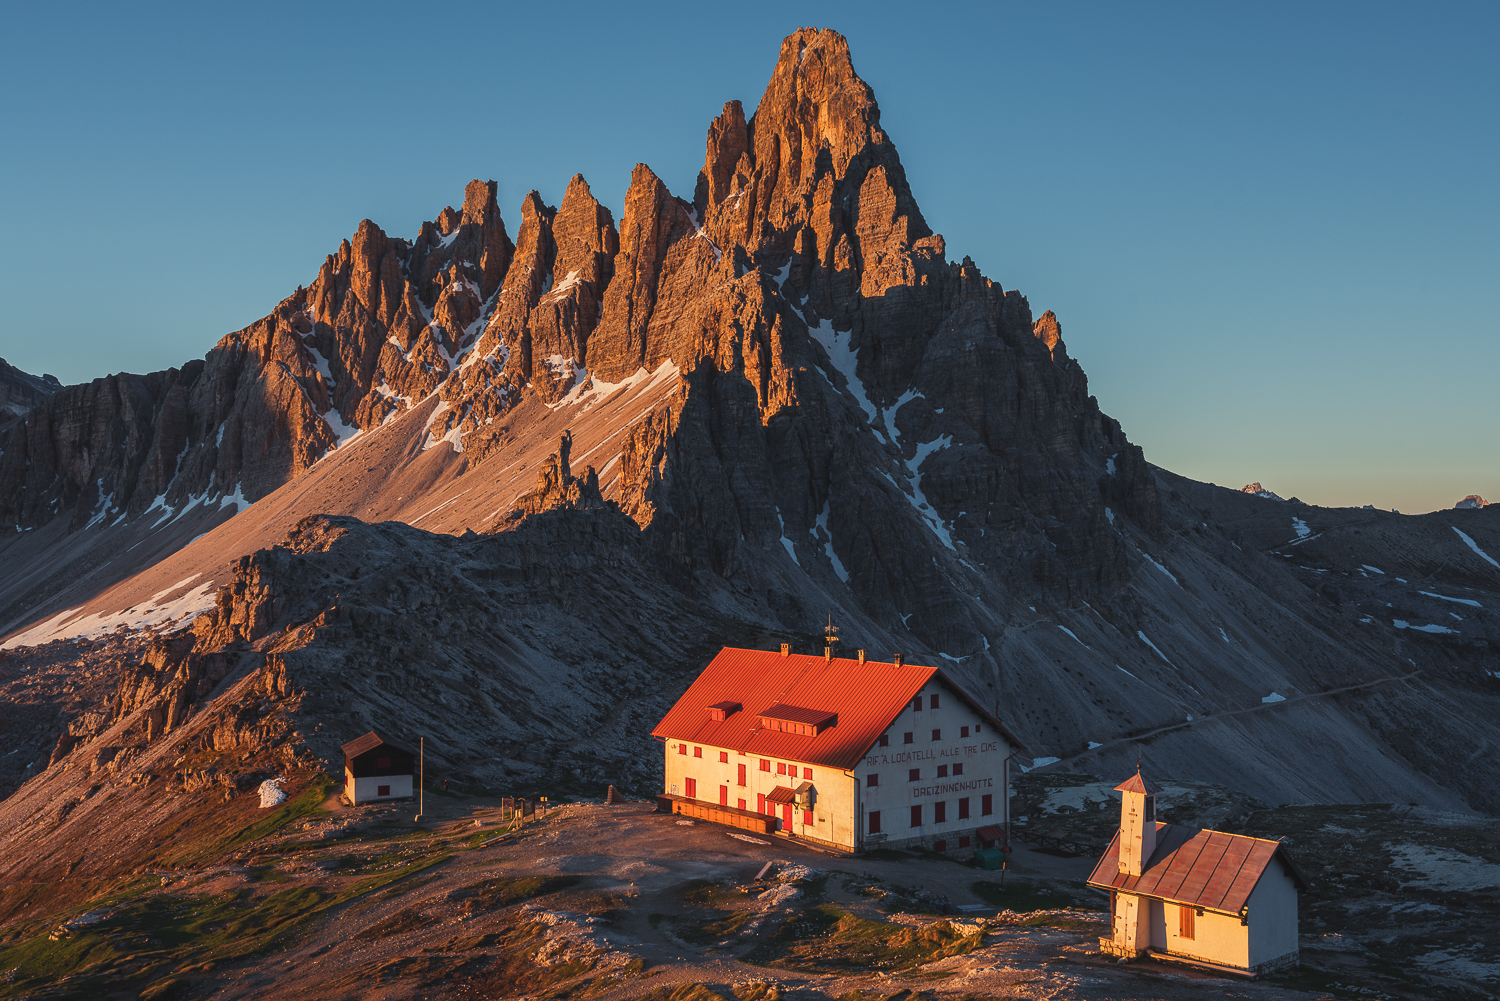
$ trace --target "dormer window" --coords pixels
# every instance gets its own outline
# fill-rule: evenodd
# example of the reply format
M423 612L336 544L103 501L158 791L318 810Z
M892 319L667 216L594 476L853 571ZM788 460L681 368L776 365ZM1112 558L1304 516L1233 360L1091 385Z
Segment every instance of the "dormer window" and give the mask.
M725 701L708 706L710 720L721 722L742 709L742 703L731 701Z
M837 714L824 711L777 703L766 710L757 718L762 729L805 736L816 736L825 730L837 724Z

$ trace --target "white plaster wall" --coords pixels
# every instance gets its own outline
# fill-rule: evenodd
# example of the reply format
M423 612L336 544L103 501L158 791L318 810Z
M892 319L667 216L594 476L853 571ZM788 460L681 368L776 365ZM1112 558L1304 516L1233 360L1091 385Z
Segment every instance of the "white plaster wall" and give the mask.
M1249 968L1249 929L1241 924L1240 917L1209 911L1195 915L1195 937L1191 940L1180 937L1179 904L1168 902L1163 904L1166 952L1239 968Z
M923 709L915 712L910 701L887 730L888 747L872 746L857 771L865 817L871 811L881 811L882 831L891 842L914 837L931 837L992 824L1005 824L1008 801L1005 766L1009 750L1004 737L936 678L921 689ZM910 826L910 806L923 805L923 824L919 829ZM934 823L933 805L940 800L947 804L947 820L941 824ZM971 809L969 819L958 819L958 799L968 796ZM993 813L981 814L982 795L992 795ZM962 762L965 773L957 778L951 775L952 764ZM919 768L921 777L916 783L907 780L910 768ZM948 765L950 776L939 779L936 773L938 765ZM872 773L879 774L879 786L868 787L866 777ZM939 694L939 709L929 709L931 694ZM908 745L902 741L904 733L912 732L915 741ZM941 729L941 739L933 742L930 731ZM970 727L969 737L959 737L963 726ZM949 844L949 851L957 848L956 841Z
M351 800L356 804L369 801L386 800L412 796L414 788L413 777L409 775L382 776L353 778ZM390 786L390 795L378 797L377 792L380 785ZM348 782L349 777L346 771L346 793L351 791Z
M1253 966L1280 958L1298 950L1298 896L1295 883L1278 860L1273 860L1259 880L1248 901L1249 929L1249 962Z
M716 746L672 740L665 744L665 792L686 797L686 777L697 779L697 801L719 804L721 787L728 787L728 805L755 812L761 795L769 795L778 785L794 789L805 781L813 783L813 824L803 825L803 812L794 806L791 833L852 848L856 847L856 819L859 815L859 797L852 777L839 769L782 759L768 759L769 771L760 771L761 756ZM796 767L796 777L776 772L778 764ZM742 764L746 767L746 785L739 785L737 767ZM780 821L784 815L778 806L773 815ZM687 754L678 753L678 746L686 743ZM720 762L721 751L727 753L728 762ZM804 778L804 770L811 768L812 778ZM700 748L703 757L694 754Z

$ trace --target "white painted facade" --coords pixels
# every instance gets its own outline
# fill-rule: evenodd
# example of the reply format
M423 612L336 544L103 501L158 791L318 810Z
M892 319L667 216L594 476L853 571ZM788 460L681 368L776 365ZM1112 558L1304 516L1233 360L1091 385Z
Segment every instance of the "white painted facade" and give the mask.
M354 806L363 803L413 797L414 788L413 775L390 775L355 778L346 768L346 781L345 794Z

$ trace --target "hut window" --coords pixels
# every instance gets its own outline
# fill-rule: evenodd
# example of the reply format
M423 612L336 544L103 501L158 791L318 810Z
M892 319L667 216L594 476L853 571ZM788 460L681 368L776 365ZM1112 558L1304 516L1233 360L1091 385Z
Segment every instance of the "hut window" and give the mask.
M729 758L727 751L719 751L719 759L721 763L728 763Z
M919 695L914 698L912 706L913 711L921 711L923 707L921 696Z
M785 762L777 762L777 775L785 775L787 770Z
M948 765L939 765L937 768L937 778L948 777Z
M688 776L685 780L685 789L687 797L692 798L696 798L696 779Z
M737 800L737 808L742 811L746 811L746 800L742 798Z
M391 759L388 757L378 757L375 763L377 768L391 768Z
M941 740L941 729L933 729L931 732L931 738L933 741L937 741Z
M681 755L686 755L687 751L687 745L683 744L679 744L678 749L678 753Z
M738 765L738 779L737 784L742 787L747 785L746 765L742 763Z
M976 724L974 727L974 731L976 734L980 732L982 728L980 725Z
M913 769L909 769L909 776L908 780L913 782L920 780L920 768L915 768Z
M962 726L960 734L961 738L967 738L970 734L970 728L967 726Z
M809 767L804 767L802 776L804 780L811 780L813 777L812 769Z
M771 762L767 759L759 759L759 770L763 772L770 772L771 768L770 769Z
M879 785L879 775L875 773L871 773L866 776L866 787L875 787Z
M881 833L881 816L880 811L871 811L868 815L869 834Z
M1195 911L1191 906L1179 905L1180 921L1179 936L1184 939L1191 940L1195 939Z
M883 733L879 738L878 744L882 747L885 747L889 746L889 735Z
M390 786L386 785L377 786L377 796L382 797L390 796Z
M910 809L910 826L914 828L922 826L922 809L921 805L913 805Z
M970 847L971 841L970 836L960 836L958 839L958 847L961 849Z
M946 801L939 801L934 804L934 823L946 823Z
M987 816L993 814L993 795L987 794L981 797L981 816Z
M905 732L903 735L903 744L910 744L914 743L914 733L910 732Z
M963 774L964 767L963 763L959 762L952 765L952 775L959 776Z
M937 840L934 844L934 851L939 852L946 852L947 848L947 844L946 840Z
M958 818L962 820L970 818L970 800L967 796L958 800ZM961 847L967 846L961 844Z
M929 708L934 710L939 708L939 694L932 694L929 698Z
M696 758L702 758L702 746L695 746L693 756Z

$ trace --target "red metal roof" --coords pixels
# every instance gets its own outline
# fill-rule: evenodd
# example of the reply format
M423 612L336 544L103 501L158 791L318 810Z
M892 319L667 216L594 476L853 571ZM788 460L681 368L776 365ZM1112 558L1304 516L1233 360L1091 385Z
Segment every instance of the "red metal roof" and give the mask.
M767 801L772 802L794 802L795 798L795 792L791 788L783 786L777 786L766 797Z
M996 732L1019 750L1024 747L1006 728L938 668L850 659L795 654L783 656L778 652L723 648L652 732L658 738L694 741L765 757L847 769L854 767L926 683L937 678L995 728ZM772 707L787 704L816 707L837 715L837 723L812 736L762 729L757 719ZM718 722L710 718L709 707L724 701L739 701L747 709Z
M1237 915L1273 859L1279 858L1302 890L1308 889L1308 882L1279 842L1239 835L1157 823L1157 847L1141 875L1131 876L1118 871L1119 831L1089 877L1090 885Z

